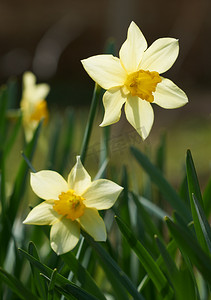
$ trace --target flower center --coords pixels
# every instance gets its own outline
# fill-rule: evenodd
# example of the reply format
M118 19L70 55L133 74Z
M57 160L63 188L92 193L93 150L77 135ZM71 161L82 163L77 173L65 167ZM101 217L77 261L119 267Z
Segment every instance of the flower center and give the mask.
M159 72L153 71L153 72L141 70L137 71L128 75L126 80L125 85L132 95L133 96L137 96L144 100L149 101L147 102L152 102L154 101L154 97L152 93L155 92L157 84L161 82L161 78L158 73Z
M49 114L48 112L47 103L45 100L42 100L36 104L33 112L30 117L30 120L36 121L40 121L42 117L43 118L45 119L45 124L48 120Z
M82 197L77 195L74 190L71 189L66 192L62 192L59 196L59 200L55 200L54 203L53 209L59 214L64 216L68 219L70 219L73 221L78 218L84 214L84 210L85 206L83 203L83 200L86 200Z

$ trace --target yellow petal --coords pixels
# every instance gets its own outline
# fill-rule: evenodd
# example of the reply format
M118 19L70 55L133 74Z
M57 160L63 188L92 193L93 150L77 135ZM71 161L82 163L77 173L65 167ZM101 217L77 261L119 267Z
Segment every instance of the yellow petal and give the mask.
M144 52L147 47L147 43L145 38L138 26L133 22L132 21L128 29L127 39L126 40L123 44L119 52L120 59L121 61L128 73L137 71L138 67Z
M164 72L171 68L171 67L174 63L178 55L179 51L179 47L178 40L173 38L160 38L155 41L145 52L139 66L140 69L152 71L157 71L159 74Z
M106 231L105 225L103 220L100 216L97 210L93 208L86 208L83 216L80 217L80 222L82 227L87 233L93 237L95 241L105 241L107 236Z
M118 121L119 121L121 114L121 109L126 100L126 98L123 93L122 93L120 88L114 88L107 91L106 91L103 97L103 101L105 112L103 122L99 125L102 126L106 126L117 122Z
M50 203L46 201L42 203L33 208L30 212L27 217L23 222L24 224L43 225L51 225L57 222L58 222L58 215L53 208L53 203Z
M150 103L137 97L131 97L133 96L129 97L128 96L128 101L126 103L125 107L125 111L126 117L129 122L136 130L143 139L144 139L148 136L152 126L154 119L154 115L153 110Z
M80 159L80 156L77 156L76 159L77 160L76 163L70 172L68 176L68 182L69 188L73 189L76 193L76 194L81 195L83 192L85 190L90 186L91 182L91 177L83 166Z
M109 180L103 179L98 179L100 180L93 181L89 187L82 195L85 199L84 202L83 202L85 206L89 207L93 207L99 210L106 209L107 209L113 206L123 188L117 184Z
M61 193L62 192L66 192L68 189L68 185L64 178L58 173L54 171L44 170L39 172L33 173L31 173L31 179L30 183L33 190L37 196L43 199L48 200L56 200L60 199L58 197Z
M86 71L93 80L99 84L102 88L107 89L118 86L122 86L124 84L126 77L126 73L123 68L120 62L120 60L112 55L96 55L98 56L93 56L89 58L85 59L81 61Z
M72 222L71 220L64 218L63 217L60 221L53 225L50 232L50 236L51 248L59 255L63 254L71 250L75 247L78 242L80 235L80 227L77 221Z
M168 109L172 109L180 107L186 104L188 101L187 95L176 85L170 80L165 78L162 78L162 82L157 85L156 91L154 94L154 102L152 103L155 103L164 108Z

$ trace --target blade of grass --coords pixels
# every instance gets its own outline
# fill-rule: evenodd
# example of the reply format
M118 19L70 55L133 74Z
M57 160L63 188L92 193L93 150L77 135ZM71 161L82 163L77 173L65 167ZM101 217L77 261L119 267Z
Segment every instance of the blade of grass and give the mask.
M207 217L209 217L211 210L211 203L210 198L211 200L211 178L210 178L204 190L203 197L204 208L205 208L204 210Z
M168 295L173 295L173 292L169 285L167 280L157 264L149 253L135 237L129 228L123 222L120 218L116 216L116 220L119 228L122 234L123 234L131 248L132 248L138 257L140 261L143 266L159 292L164 297Z
M165 220L171 234L177 243L182 252L183 252L189 257L191 261L197 268L201 273L203 276L207 281L207 282L211 283L211 259L201 248L195 239L185 230L177 224L173 223L170 219L166 217Z
M58 273L55 275L56 279L56 284L58 288L65 289L63 290L68 292L66 293L70 293L77 298L80 299L88 300L88 299L92 300L96 300L97 298L93 296L88 293L83 289L78 287L78 286L67 279L60 274ZM53 270L44 264L42 263L31 255L27 253L27 252L21 249L19 249L20 253L31 263L43 273L48 279L50 282L51 275L52 277Z
M75 275L78 280L82 285L83 288L92 294L100 300L104 300L106 299L105 297L93 279L87 271L82 265L76 258L72 252L69 252L65 254L60 257L64 260L64 261L69 267Z
M163 176L163 175L160 170L153 165L149 160L147 156L142 153L137 149L133 147L131 147L131 151L134 156L138 162L145 170L149 175L152 181L157 185L159 189L162 193L167 201L169 202L172 207L173 208L182 214L187 222L191 220L191 216L189 210L176 192L173 188Z
M33 294L27 289L25 287L20 280L19 280L10 274L0 267L0 277L5 284L7 284L10 289L21 299L26 300L30 299L31 300L38 300L39 298Z
M33 280L34 281L32 281L39 294L42 299L46 299L47 297L47 287L45 282L41 276L39 270L37 270L31 262L30 264L32 272ZM30 242L28 248L28 253L34 257L39 261L40 261L39 256L37 252L37 250L34 244L35 243Z
M139 300L138 299L142 300L144 299L142 295L138 293L137 289L136 288L127 276L112 258L99 243L95 242L87 233L83 232L82 233L85 238L95 251L103 263L102 265L107 275L112 276L109 278L108 276L109 281L112 277L112 280L115 279L122 285L120 293L121 291L125 295L124 287L134 298L135 299ZM123 298L119 298L121 299L125 299L125 297Z
M82 164L84 164L88 147L89 142L92 130L92 128L95 116L99 98L101 90L101 89L96 83L95 86L92 99L91 104L90 110L86 127L83 139L81 150L81 160Z
M200 223L203 234L207 244L208 250L209 248L209 253L211 253L211 229L209 224L206 218L204 211L199 202L196 196L194 194L192 195L194 206L195 204L195 209L197 213L198 219Z
M202 248L205 252L208 252L207 244L204 236L195 206L194 204L193 195L193 193L198 200L202 208L204 207L200 189L198 180L193 160L191 154L190 150L187 151L186 164L187 176L189 192L189 196L190 200L191 208L194 224L194 226L197 238Z

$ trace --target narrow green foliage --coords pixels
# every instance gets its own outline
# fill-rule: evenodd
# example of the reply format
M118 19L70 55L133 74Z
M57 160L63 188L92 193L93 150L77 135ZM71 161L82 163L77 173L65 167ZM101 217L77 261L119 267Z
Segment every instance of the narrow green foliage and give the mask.
M77 298L80 299L88 300L88 299L92 300L96 300L97 298L93 296L84 290L85 289L80 288L76 285L58 273L54 276L56 277L55 282L56 287L58 287L58 289L63 290ZM49 282L53 272L53 270L44 264L43 264L38 260L36 258L29 254L25 251L21 249L19 249L21 254L26 258L27 258L29 262L33 264L36 268L45 275L45 278L48 278Z
M207 282L211 283L211 258L202 250L200 246L194 238L185 230L180 226L177 224L173 223L170 219L166 217L165 221L166 221L168 227L171 234L177 243L182 252L183 252L188 256L190 260L197 268L203 275L203 276Z
M105 298L104 296L96 284L93 279L87 271L82 265L76 258L72 252L70 252L61 256L65 263L69 266L70 270L74 273L76 277L82 285L83 288L95 296L100 300L105 300Z
M141 294L139 294L136 288L127 276L120 268L114 260L105 250L100 244L95 242L91 237L84 232L83 233L83 234L88 242L96 252L102 262L102 266L107 274L108 275L108 279L113 281L114 278L122 284L121 290L118 291L123 295L125 294L124 287L134 298L135 299L139 299L143 300L143 298ZM123 298L119 298L121 299L125 299L125 297Z
M75 128L74 123L75 119L74 112L75 111L69 110L67 112L67 119L66 130L64 134L64 143L61 157L61 161L60 165L59 172L61 175L63 173L66 167L67 162L71 152L71 148L73 144L74 130Z
M187 207L173 188L163 176L163 175L160 170L153 165L149 160L147 156L142 153L137 149L133 147L131 147L131 151L134 156L138 162L145 170L148 174L153 182L157 185L159 189L166 199L174 209L181 213L188 222L191 218L190 213Z
M208 252L207 244L203 234L201 226L196 209L195 204L194 206L193 193L199 202L202 208L204 207L200 189L198 180L193 160L191 154L190 150L187 151L186 166L187 172L187 176L189 191L189 195L191 207L192 214L197 238L201 246L204 250L204 251Z
M38 300L41 298L39 298L33 294L27 289L24 286L21 281L16 278L4 270L0 267L0 277L3 282L20 298L18 299L29 300Z
M90 110L87 123L85 130L84 136L81 149L81 160L82 164L84 164L88 147L89 142L91 134L95 116L98 103L101 90L101 89L96 83L95 86L92 99Z
M211 209L211 200L210 202L211 196L211 178L210 178L204 190L203 196L204 210L207 217L211 216L210 215Z
M119 217L115 217L120 230L126 239L131 248L132 248L137 255L140 261L151 279L159 292L161 293L163 297L167 296L172 294L172 291L168 284L167 280L162 272L152 257L149 253L135 237L128 227L124 223Z
M211 253L211 229L209 224L206 218L204 211L195 195L193 194L192 196L194 205L197 213L198 218L205 241L206 239L207 246L209 250L209 253Z
M34 288L37 292L39 296L43 299L46 299L47 297L47 287L46 283L42 277L41 278L40 273L38 269L31 263L30 264L32 272L33 279L32 282L34 286ZM30 242L28 248L28 252L31 256L35 257L38 261L40 261L39 256L37 252L37 250L35 246L32 242Z

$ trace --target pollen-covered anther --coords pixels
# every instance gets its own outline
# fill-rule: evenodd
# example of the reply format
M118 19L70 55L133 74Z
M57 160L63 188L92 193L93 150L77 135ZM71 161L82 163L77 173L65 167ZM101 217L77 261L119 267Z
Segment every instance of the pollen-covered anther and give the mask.
M85 205L83 204L84 198L76 194L75 191L70 189L66 192L62 192L59 196L59 200L55 200L54 203L53 209L60 215L62 215L66 217L67 219L71 219L73 221L75 220L84 214L84 211Z
M42 100L38 102L35 106L34 110L31 115L30 118L31 121L40 121L43 117L45 121L44 120L45 124L48 120L49 114L47 106L47 104L46 100Z
M155 92L158 83L161 82L161 77L160 77L158 72L154 71L150 72L150 71L139 70L139 71L132 73L128 75L126 80L125 85L131 94L133 96L137 96L140 98L149 102L153 102L154 100L153 92Z

